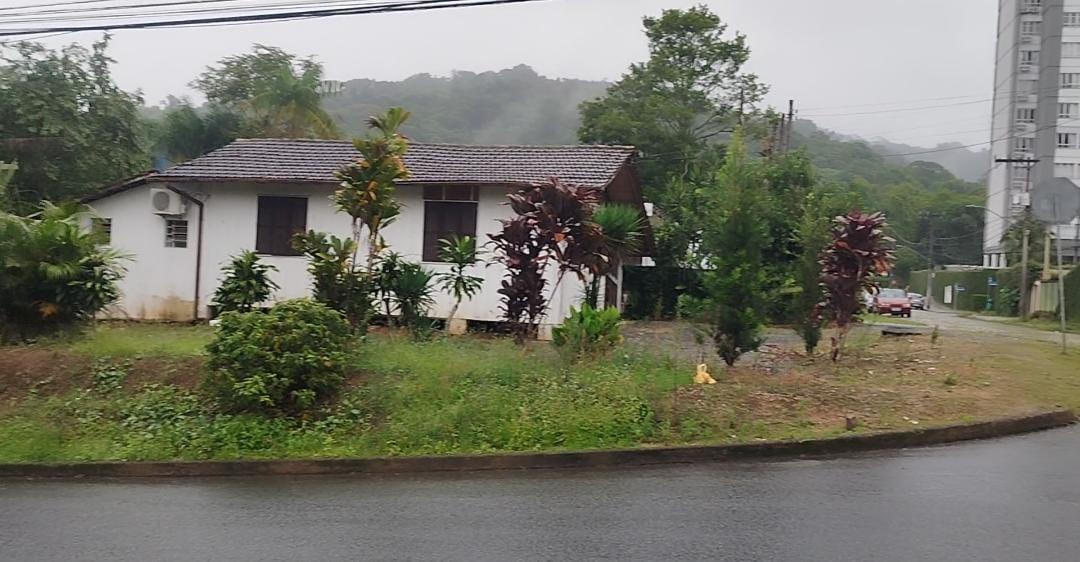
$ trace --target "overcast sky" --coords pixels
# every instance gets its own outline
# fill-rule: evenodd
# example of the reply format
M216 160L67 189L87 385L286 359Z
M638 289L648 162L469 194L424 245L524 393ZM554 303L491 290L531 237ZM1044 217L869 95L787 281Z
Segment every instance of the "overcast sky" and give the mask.
M975 143L988 141L997 7L996 0L730 0L705 2L733 29L746 34L752 51L749 68L773 88L767 102L779 108L793 97L800 114L836 131L929 146L948 141ZM646 58L646 43L640 24L641 16L702 2L692 0L549 0L538 3L386 15L349 16L306 21L195 29L116 31L111 54L117 61L115 75L122 88L143 90L148 104L158 103L168 94L194 94L187 85L205 66L225 56L248 50L253 43L273 44L302 55L314 55L325 64L329 78L344 80L353 78L400 79L416 73L446 74L453 70L486 71L526 63L545 76L615 80L631 62ZM43 40L54 47L73 41L89 44L101 33L82 32ZM0 7L43 3L47 0L0 0ZM951 106L909 111L894 110L946 105Z

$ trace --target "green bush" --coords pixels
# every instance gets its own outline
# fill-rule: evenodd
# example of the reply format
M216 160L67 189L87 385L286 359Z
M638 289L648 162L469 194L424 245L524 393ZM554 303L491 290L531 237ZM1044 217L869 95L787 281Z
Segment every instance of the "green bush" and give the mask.
M91 216L86 210L75 205L54 206L45 202L40 212L25 218L0 212L0 333L0 341L25 339L44 333L53 332L91 318L119 297L117 283L123 272L118 254L101 244L101 235L83 227L83 222Z
M214 296L214 301L219 313L231 311L246 312L250 311L258 304L268 299L274 290L280 287L270 279L270 272L278 270L274 266L262 263L255 252L249 250L232 257L230 263L222 269L224 277Z
M215 338L207 347L209 357L204 386L226 410L257 412L297 412L311 408L316 402L336 392L344 381L346 350L350 340L349 326L342 315L322 304L304 298L280 303L266 313L227 313L221 317L221 323Z
M587 303L583 303L580 310L571 307L569 316L564 319L562 326L552 328L553 344L569 356L577 357L601 354L616 346L621 340L619 329L620 321L619 311L614 308L595 309Z

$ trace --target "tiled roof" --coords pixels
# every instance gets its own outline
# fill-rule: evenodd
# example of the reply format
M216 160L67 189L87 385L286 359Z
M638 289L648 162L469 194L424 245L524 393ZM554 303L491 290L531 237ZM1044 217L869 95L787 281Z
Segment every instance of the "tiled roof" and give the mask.
M405 159L412 176L406 183L483 183L536 185L555 176L567 183L600 188L607 186L634 152L634 147L593 145L548 146L495 146L411 143ZM302 139L240 139L224 147L159 173L154 179L181 181L317 182L337 182L333 172L359 156L351 142Z

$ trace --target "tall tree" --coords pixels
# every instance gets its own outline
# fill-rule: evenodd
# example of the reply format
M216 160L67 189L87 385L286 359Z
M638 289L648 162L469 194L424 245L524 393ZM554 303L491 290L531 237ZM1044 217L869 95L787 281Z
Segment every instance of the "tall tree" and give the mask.
M754 75L741 70L751 54L743 34L727 34L727 26L703 4L686 10L664 10L659 17L646 17L642 20L649 43L649 60L632 64L627 74L609 88L604 97L583 103L580 109L583 121L578 136L585 143L633 144L646 154L640 165L647 195L655 202L670 176L684 175L694 161L711 147L721 133L732 130L759 102L767 89Z
M19 168L8 185L9 200L16 209L30 210L42 199L60 200L77 197L150 167L147 136L138 116L138 108L142 101L140 95L123 91L115 83L110 72L111 59L107 55L109 40L108 35L88 49L73 44L54 52L37 43L21 42L0 50L0 160L19 160Z
M158 148L172 162L181 162L201 155L226 145L241 136L253 135L243 116L222 106L211 106L204 111L194 108L187 102L167 111L158 131Z
M761 219L765 212L763 165L748 156L740 134L736 133L729 145L724 165L718 170L703 196L701 212L703 216L700 251L707 265L704 275L704 284L707 295L704 299L684 299L683 313L704 326L719 356L730 366L745 352L756 350L763 341L762 332L764 317L764 278L762 250L768 246L768 229Z
M253 52L224 58L215 66L210 67L191 84L204 93L211 105L218 105L242 114L256 134L263 137L313 138L339 138L341 134L333 119L323 107L323 98L338 91L337 84L323 79L323 66L312 58L299 58L279 48L256 44Z

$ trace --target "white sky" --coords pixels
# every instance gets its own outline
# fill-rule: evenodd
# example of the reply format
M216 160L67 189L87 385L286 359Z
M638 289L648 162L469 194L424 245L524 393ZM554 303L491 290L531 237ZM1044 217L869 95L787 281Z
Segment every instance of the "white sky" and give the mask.
M840 132L927 146L942 142L978 143L988 141L997 2L993 0L730 0L706 2L730 27L746 34L752 51L749 67L773 88L768 103L779 108L793 97L801 115ZM646 58L646 42L639 23L642 16L658 14L663 8L690 7L700 0L549 0L537 3L410 13L339 17L305 21L194 29L115 31L111 55L118 61L114 71L122 88L143 90L147 103L156 104L168 94L193 94L187 84L208 65L223 57L248 50L254 42L275 45L302 55L314 55L325 64L329 78L343 80L355 78L400 79L416 73L446 74L453 70L493 71L525 62L545 76L615 80L631 62ZM52 47L71 42L91 43L101 33L83 32L43 40ZM42 3L47 0L0 0L0 7ZM895 112L890 110L959 103L935 109ZM865 115L825 115L873 112Z

